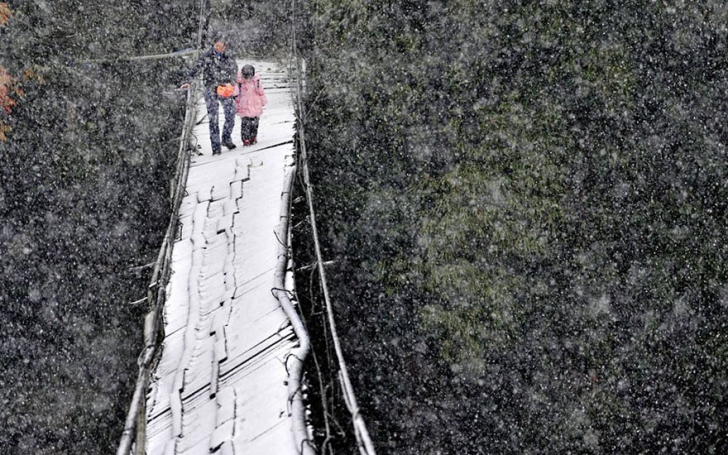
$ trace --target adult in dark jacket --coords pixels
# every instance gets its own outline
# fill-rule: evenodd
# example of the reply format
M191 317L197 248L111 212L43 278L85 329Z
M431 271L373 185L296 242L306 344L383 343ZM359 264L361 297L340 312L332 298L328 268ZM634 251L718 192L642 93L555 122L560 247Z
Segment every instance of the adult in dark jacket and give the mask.
M235 119L234 99L232 95L232 89L235 83L237 72L237 64L233 56L226 52L227 48L226 43L223 37L217 35L211 47L202 53L188 74L190 81L202 71L204 86L204 96L209 120L210 138L213 155L221 154L221 144L230 149L236 148L231 137ZM222 133L222 144L220 136L218 114L219 108L218 103L222 104L225 120ZM218 87L226 86L230 84L230 94L226 97L225 89L218 90ZM190 82L181 85L181 89L189 88Z

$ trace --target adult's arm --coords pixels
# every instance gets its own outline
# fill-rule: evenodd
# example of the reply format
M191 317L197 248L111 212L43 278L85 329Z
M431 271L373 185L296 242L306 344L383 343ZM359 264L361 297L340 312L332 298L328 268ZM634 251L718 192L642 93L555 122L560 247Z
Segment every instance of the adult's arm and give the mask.
M191 81L201 72L204 67L204 53L200 54L195 62L188 72L187 82L181 84L180 89L188 89L191 85Z

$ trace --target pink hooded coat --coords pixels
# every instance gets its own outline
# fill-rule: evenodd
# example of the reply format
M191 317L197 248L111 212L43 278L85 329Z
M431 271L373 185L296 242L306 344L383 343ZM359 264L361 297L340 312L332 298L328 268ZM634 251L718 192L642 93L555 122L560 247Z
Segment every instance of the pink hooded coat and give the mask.
M234 96L238 96L235 99L235 110L240 117L260 117L263 112L263 108L267 103L267 99L263 88L260 83L259 75L255 74L252 79L244 79L240 71L238 71L237 76Z

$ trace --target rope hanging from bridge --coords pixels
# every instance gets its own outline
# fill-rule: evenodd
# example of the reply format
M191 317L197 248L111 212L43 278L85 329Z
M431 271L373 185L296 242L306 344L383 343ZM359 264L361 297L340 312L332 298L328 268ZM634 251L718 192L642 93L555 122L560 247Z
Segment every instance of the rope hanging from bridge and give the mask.
M375 455L375 451L364 420L360 412L349 376L335 322L332 303L330 299L320 244L318 236L315 213L313 203L313 191L310 181L307 163L308 159L305 137L305 126L306 122L302 99L302 69L296 41L296 27L295 22L297 2L292 0L292 54L298 76L296 80L296 108L298 112L299 122L300 165L302 169L304 186L309 209L309 214L316 259L316 265L321 283L329 327L339 369L339 374L345 402L351 415L359 450L362 455Z

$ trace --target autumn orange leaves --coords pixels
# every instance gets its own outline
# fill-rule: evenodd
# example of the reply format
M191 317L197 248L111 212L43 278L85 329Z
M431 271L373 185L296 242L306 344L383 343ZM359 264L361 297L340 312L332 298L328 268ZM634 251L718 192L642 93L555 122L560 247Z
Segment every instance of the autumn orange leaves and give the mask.
M15 92L20 89L14 88L13 78L4 67L0 64L0 108L2 108L2 114L0 114L0 141L7 141L6 133L10 132L10 126L5 123L5 117L11 113L11 109L16 103L15 99L11 97L11 93L22 97L22 92ZM0 26L4 26L13 15L6 2L0 2Z
M7 123L8 117L11 113L14 106L16 106L18 99L23 97L24 93L18 79L12 76L10 72L0 63L0 141L4 142L8 140L7 134L11 131L11 127ZM10 20L13 14L6 2L0 2L0 27L6 26ZM28 70L24 72L24 78L28 79L34 77L35 71Z

